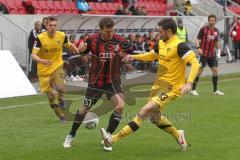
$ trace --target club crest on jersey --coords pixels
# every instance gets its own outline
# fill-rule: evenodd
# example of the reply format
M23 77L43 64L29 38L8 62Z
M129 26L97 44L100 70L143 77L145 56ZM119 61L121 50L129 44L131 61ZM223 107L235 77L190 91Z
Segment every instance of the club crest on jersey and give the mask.
M60 44L61 44L61 40L57 40L57 43Z
M119 45L114 45L114 51L117 52L119 51Z
M170 52L171 50L171 48L167 48L167 52Z

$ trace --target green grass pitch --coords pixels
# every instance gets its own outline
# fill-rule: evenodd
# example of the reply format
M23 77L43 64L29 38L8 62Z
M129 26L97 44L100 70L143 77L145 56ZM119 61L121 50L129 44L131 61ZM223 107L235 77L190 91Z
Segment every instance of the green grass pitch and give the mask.
M167 106L165 114L168 118L172 120L175 126L186 131L186 137L191 146L187 152L181 152L178 146L171 136L170 136L154 126L149 122L145 122L142 128L133 135L129 136L113 146L113 152L104 152L100 145L101 138L99 128L106 126L110 113L100 117L100 122L97 128L92 130L88 130L83 127L80 128L72 148L68 149L64 149L62 145L63 141L71 126L71 121L66 124L62 124L57 120L48 106L45 96L32 96L16 98L0 99L0 160L98 160L102 160L106 159L111 160L175 160L227 160L240 159L240 133L239 121L240 105L239 100L240 90L239 75L227 76L220 78L219 90L225 92L225 96L216 96L212 95L212 86L210 78L201 79L198 88L200 96L195 97L189 95L178 99ZM137 112L147 101L147 98L139 98L134 106L126 106L124 116L118 130L127 124L129 118L134 116ZM65 97L75 99L71 109L74 113L81 102L81 97L73 94L69 94ZM139 87L146 88L149 86Z

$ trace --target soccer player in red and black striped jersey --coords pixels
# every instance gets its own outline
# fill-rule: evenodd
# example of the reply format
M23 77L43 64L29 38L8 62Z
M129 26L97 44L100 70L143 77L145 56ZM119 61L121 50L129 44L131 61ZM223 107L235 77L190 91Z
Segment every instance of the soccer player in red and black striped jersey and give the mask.
M123 89L121 86L121 74L120 69L123 64L122 59L126 53L132 53L131 46L126 39L114 33L114 21L110 18L102 18L99 24L100 28L100 32L89 36L85 43L79 44L79 49L82 54L90 54L91 58L88 86L87 90L85 94L83 105L79 110L75 116L71 131L64 141L64 147L67 148L71 147L71 143L76 134L76 132L84 118L86 114L89 110L101 97L105 93L107 97L112 103L115 108L111 116L110 115L109 123L107 129L108 132L113 133L119 124L123 110L124 104L124 96ZM106 147L103 149L111 151L111 147Z
M212 72L212 73L213 93L217 95L223 95L225 94L217 89L218 81L218 66L217 57L220 58L220 41L219 32L217 28L215 28L216 19L215 15L212 14L208 16L208 25L201 28L198 34L196 41L196 45L198 53L200 56L200 60L201 68L200 68L197 76L193 84L193 87L191 93L193 95L199 95L197 91L196 92L196 88L199 78L203 71L203 70L207 63ZM216 55L215 49L216 45L218 49L218 53Z

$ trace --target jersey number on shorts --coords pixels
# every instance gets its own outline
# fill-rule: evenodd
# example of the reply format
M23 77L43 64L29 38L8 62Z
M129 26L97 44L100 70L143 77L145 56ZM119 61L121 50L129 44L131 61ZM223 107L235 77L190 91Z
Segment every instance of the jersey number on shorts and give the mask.
M160 97L161 101L166 101L164 100L169 97L168 96L166 93L162 93L159 97Z
M83 102L85 106L91 107L92 101L92 99L87 99L89 98L84 97L84 102Z

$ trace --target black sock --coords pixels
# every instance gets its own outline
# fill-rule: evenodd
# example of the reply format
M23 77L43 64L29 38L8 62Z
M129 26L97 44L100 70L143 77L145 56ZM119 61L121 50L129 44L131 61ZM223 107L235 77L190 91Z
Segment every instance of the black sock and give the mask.
M198 82L199 80L199 76L197 76L194 81L193 84L192 90L195 90Z
M118 126L121 119L121 115L117 112L115 111L114 110L109 120L109 123L107 128L107 132L111 133L111 134L115 131Z
M74 121L72 125L72 128L69 134L70 136L71 134L74 138L76 134L76 132L80 126L82 122L86 115L86 113L84 113L80 114L79 111L77 111L75 117Z
M214 92L217 91L218 77L219 76L213 76L212 79L213 86L213 90Z

